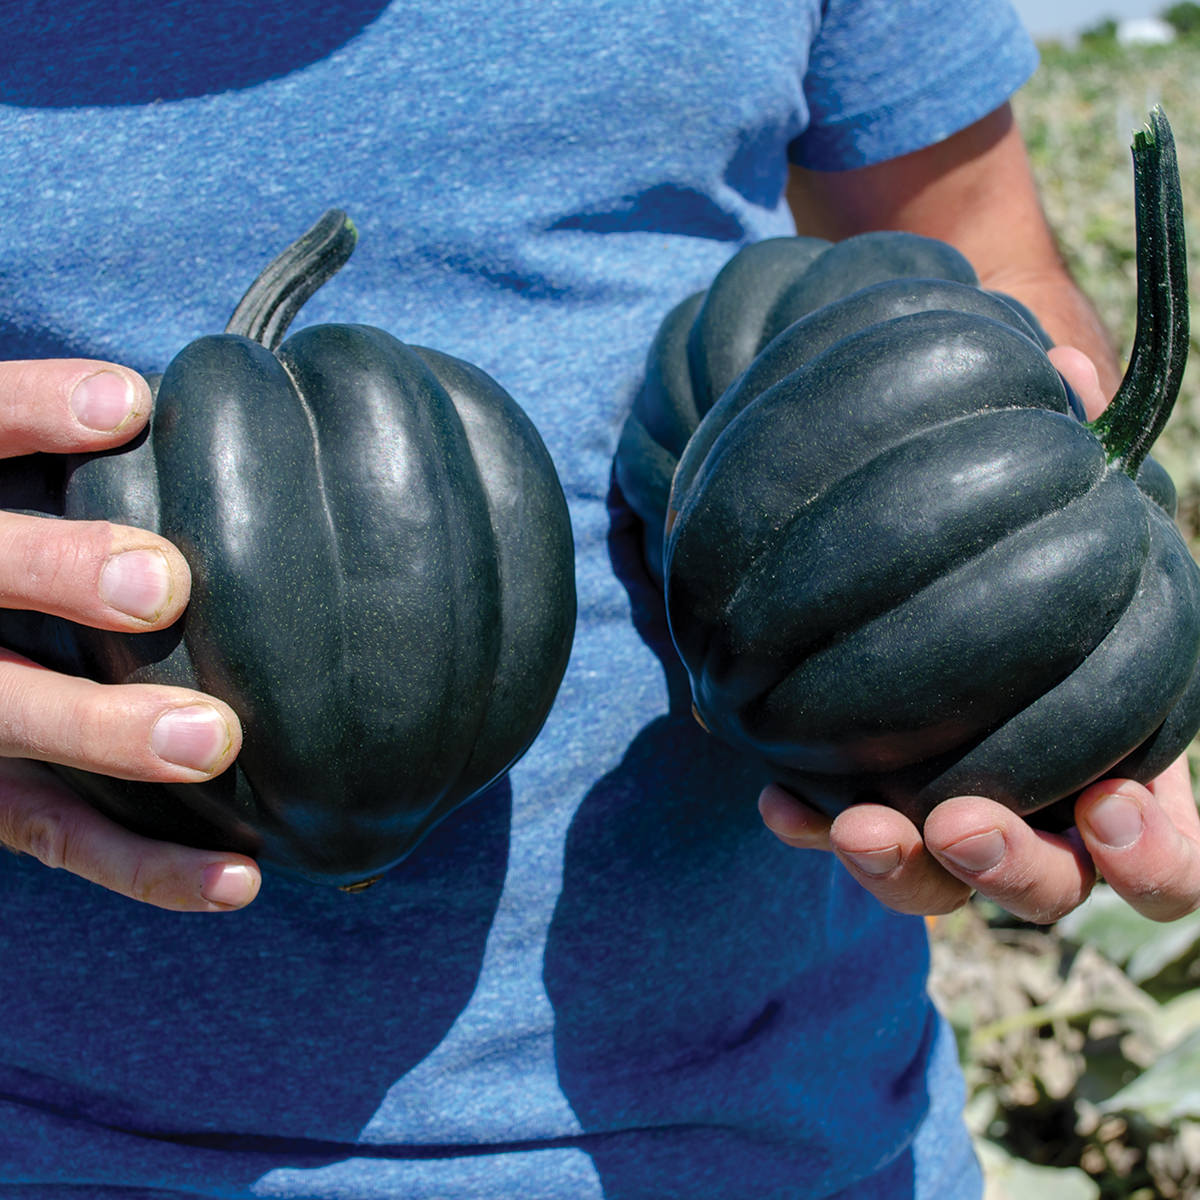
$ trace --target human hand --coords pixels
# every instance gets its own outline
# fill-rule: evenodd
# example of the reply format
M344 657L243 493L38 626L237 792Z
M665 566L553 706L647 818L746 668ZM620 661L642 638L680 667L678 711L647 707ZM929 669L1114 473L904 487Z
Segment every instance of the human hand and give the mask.
M884 903L898 911L917 914L946 913L964 904L974 889L1026 921L1048 923L1063 917L1087 897L1099 871L1113 888L1144 916L1163 921L1178 918L1200 905L1200 816L1193 798L1186 761L1181 759L1146 787L1129 780L1109 779L1087 787L1075 804L1076 827L1061 835L1038 831L1005 807L982 797L957 797L939 804L927 817L922 834L906 817L886 807L869 804L853 806L832 821L773 784L763 791L758 805L765 824L787 845L832 850L859 882ZM1049 354L1094 419L1106 403L1094 364L1078 350L1062 346Z
M1200 821L1183 758L1146 787L1128 780L1107 780L1087 787L1075 805L1077 827L1062 835L1038 831L1006 807L979 796L945 800L928 815L923 836L905 816L882 806L867 804L851 807L831 821L772 784L761 794L759 808L767 827L789 846L832 850L859 882L884 903L900 912L929 915L949 912L963 905L974 890L1026 921L1051 924L1087 898L1099 871L1111 887L1143 915L1164 922L1184 915L1200 905Z
M245 856L204 851L153 841L128 832L92 808L31 759L59 763L123 778L162 782L197 782L225 770L241 747L240 723L226 703L185 689L143 684L105 685L52 672L0 648L0 844L133 898L177 910L214 911L244 906L256 895L260 880L257 866ZM183 612L191 580L184 558L168 541L148 532L104 522L70 522L0 511L0 606L45 612L103 629L136 632L167 627ZM0 362L0 457L99 450L123 443L144 426L152 404L144 379L124 368L89 360Z

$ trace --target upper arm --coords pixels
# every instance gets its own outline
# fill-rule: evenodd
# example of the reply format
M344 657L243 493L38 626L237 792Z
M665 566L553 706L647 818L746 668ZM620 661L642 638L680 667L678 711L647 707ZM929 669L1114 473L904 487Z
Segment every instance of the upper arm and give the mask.
M815 171L793 166L789 177L788 198L801 232L837 239L874 229L902 229L951 242L971 260L982 279L1011 268L1014 255L1036 267L1058 262L1057 250L1043 214L1025 148L1008 104L937 144L881 163L843 171Z
M894 159L844 171L815 171L792 166L787 195L800 232L836 240L869 230L899 229L937 238L956 246L971 262L986 287L1013 294L1035 311L1054 340L1083 348L1095 362L1110 393L1119 376L1111 342L1096 314L1071 280L1044 215L1026 149L1008 103L941 142Z

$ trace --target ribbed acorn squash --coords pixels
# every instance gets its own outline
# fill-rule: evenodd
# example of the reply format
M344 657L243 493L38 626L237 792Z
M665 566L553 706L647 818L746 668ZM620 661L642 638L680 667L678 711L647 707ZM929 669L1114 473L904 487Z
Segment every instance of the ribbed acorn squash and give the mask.
M948 246L903 234L877 233L831 246L804 237L763 243L741 250L707 290L669 315L650 354L646 382L623 436L615 469L620 487L647 524L647 562L661 566L671 635L690 676L696 714L711 732L759 757L779 781L830 814L860 800L888 803L920 822L936 803L955 794L986 794L1027 815L1063 799L1107 773L1148 781L1181 753L1200 726L1200 574L1171 519L1175 493L1162 469L1144 458L1176 398L1187 350L1186 266L1178 176L1170 127L1158 111L1134 145L1138 230L1138 329L1130 368L1109 410L1090 426L1046 355L1047 338L1019 304L981 290L968 264Z
M101 518L154 530L180 546L193 572L192 598L184 617L164 633L122 635L16 613L0 613L0 642L57 667L110 682L149 681L199 688L227 700L244 724L244 747L231 770L206 783L164 786L62 770L82 795L129 828L166 840L245 851L269 865L322 882L348 886L401 861L442 817L482 791L525 751L543 723L565 670L575 622L573 544L566 504L549 455L528 417L495 381L473 365L360 324L317 324L280 341L294 314L349 257L356 235L345 214L334 210L263 270L222 335L203 337L182 349L163 374L149 431L125 448L71 460L61 481L51 476L58 459L15 460L0 467L6 503L74 518Z

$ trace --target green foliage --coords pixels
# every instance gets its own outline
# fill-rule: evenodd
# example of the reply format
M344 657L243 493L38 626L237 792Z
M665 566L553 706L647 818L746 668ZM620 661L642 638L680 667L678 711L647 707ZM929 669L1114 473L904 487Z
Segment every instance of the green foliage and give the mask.
M979 1157L988 1182L988 1198L1010 1200L1100 1200L1100 1189L1087 1173L1077 1168L1053 1168L1039 1167L1005 1152L994 1143L982 1143L979 1148Z
M1185 2L1177 3L1171 5L1163 11L1162 18L1176 31L1177 35L1184 38L1200 36L1200 4L1185 0Z
M1081 32L1080 40L1083 45L1093 48L1102 48L1115 47L1117 36L1118 26L1116 20L1109 18L1105 18L1093 26Z
M1028 1200L1042 1195L1117 1200L1196 1197L1200 1176L1200 925L1193 919L1161 926L1139 917L1102 884L1080 911L1051 930L1020 926L979 902L938 922L933 936L933 992L956 1032L969 1091L967 1114L989 1182L988 1200Z
M1171 923L1156 922L1140 915L1108 888L1101 887L1096 889L1086 902L1059 923L1058 928L1063 935L1080 944L1091 944L1114 963L1123 967L1129 979L1145 985L1200 943L1200 910Z
M1137 1113L1146 1121L1162 1127L1168 1127L1179 1120L1200 1118L1200 1030L1164 1053L1133 1081L1113 1095L1101 1106L1102 1111Z

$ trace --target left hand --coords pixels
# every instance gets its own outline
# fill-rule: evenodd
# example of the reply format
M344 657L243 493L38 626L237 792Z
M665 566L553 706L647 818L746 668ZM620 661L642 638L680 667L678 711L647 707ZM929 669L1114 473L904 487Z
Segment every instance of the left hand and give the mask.
M1086 899L1099 873L1137 911L1154 920L1169 921L1200 907L1200 814L1192 794L1186 760L1181 759L1147 786L1129 780L1109 779L1088 786L1075 803L1076 827L1061 835L1037 831L1006 807L983 797L956 797L939 804L926 819L923 835L905 816L885 806L856 804L830 820L773 784L763 791L758 805L765 823L779 839L792 846L832 850L857 880L883 903L904 913L932 915L960 908L975 890L1026 921L1051 924ZM1070 382L1092 417L1105 406L1095 366L1080 352L1064 346L1051 351L1052 361Z

